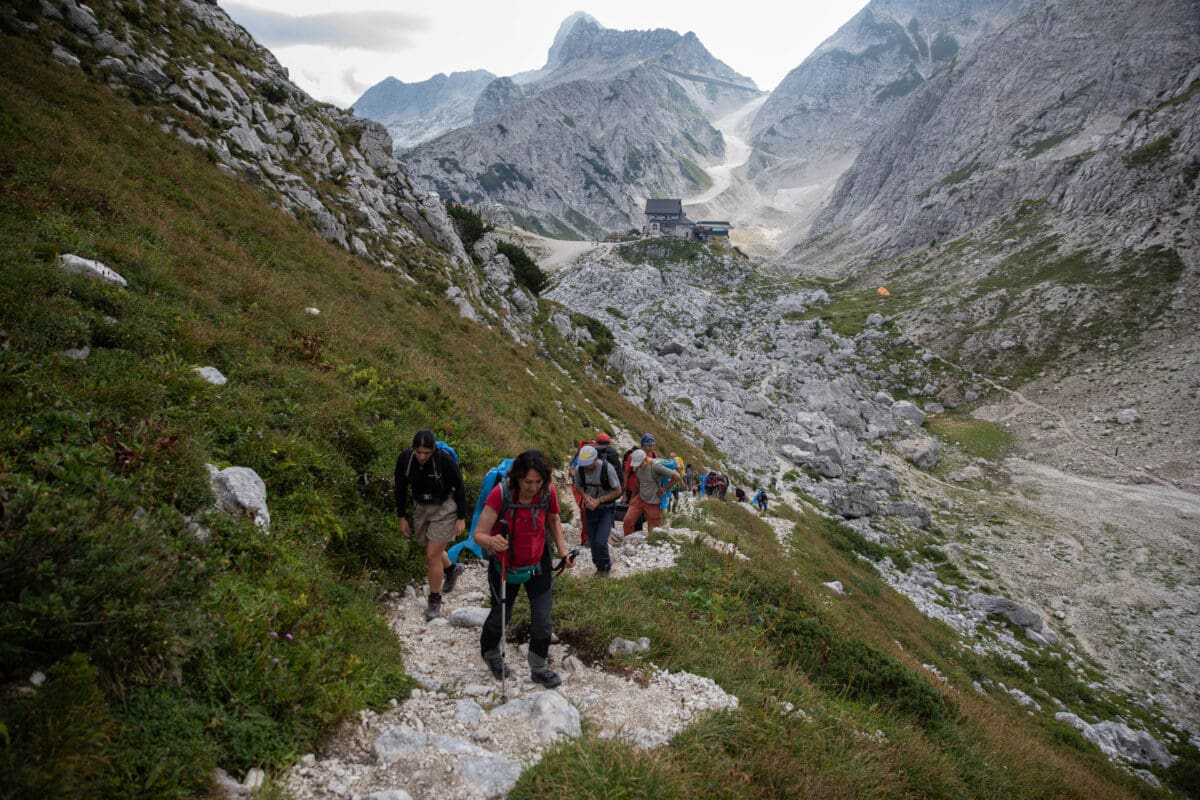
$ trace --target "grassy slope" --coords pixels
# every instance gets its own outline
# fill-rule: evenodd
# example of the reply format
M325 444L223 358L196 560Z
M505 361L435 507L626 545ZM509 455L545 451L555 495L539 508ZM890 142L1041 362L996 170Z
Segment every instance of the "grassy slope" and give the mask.
M1013 704L976 695L971 682L993 674L988 665L960 646L952 632L923 618L909 602L885 588L872 569L839 548L856 537L843 527L801 515L786 549L746 505L708 501L705 530L736 543L753 561L752 567L698 545L686 546L680 566L666 574L649 573L620 583L573 582L556 605L560 636L578 648L584 658L687 670L711 677L742 700L739 710L705 717L661 751L643 752L615 743L589 740L561 745L524 776L511 797L670 798L828 797L832 798L1121 797L1156 794L1142 782L1116 772L1069 727L1026 715ZM646 656L611 658L605 652L612 635L650 637L654 648ZM818 584L837 578L847 585L847 595L837 598ZM948 679L941 685L921 665L934 664Z
M532 444L555 450L600 422L593 400L634 430L654 429L666 446L692 456L677 434L588 381L577 362L565 376L527 349L458 318L436 290L352 259L279 212L251 186L222 177L201 154L157 132L134 110L22 42L6 39L0 48L0 322L10 343L0 359L0 669L8 683L45 669L50 680L32 697L6 691L0 714L2 796L194 796L205 792L211 767L282 766L342 716L407 691L394 640L375 612L377 589L421 575L421 557L395 535L387 488L394 455L416 426L430 425L455 443L475 482L495 458ZM523 779L517 796L700 796L1122 796L1143 786L1118 774L1068 730L1031 721L1007 704L974 697L969 681L986 671L849 555L824 523L800 518L792 554L782 552L762 524L732 505L712 508L712 532L737 540L755 560L753 568L692 548L678 570L619 583L566 585L557 612L564 636L599 657L612 634L652 636L656 664L709 675L743 699L742 711L704 720L664 751L646 754L612 743L566 744ZM270 536L244 522L205 517L212 539L197 543L184 520L208 504L203 462L252 466L267 480L273 521ZM131 280L128 291L57 273L51 264L62 251L100 258ZM851 589L846 600L831 603L810 587L836 576ZM196 380L191 369L215 364L232 380L220 390ZM955 689L939 687L919 664L936 663ZM84 364L59 354L84 342L94 349ZM410 264L443 258L422 246L406 254ZM810 717L777 713L786 699Z
M346 255L279 211L253 186L222 176L202 153L156 131L135 109L22 40L4 39L0 69L0 326L9 345L0 358L0 671L6 681L48 671L48 687L32 699L8 699L0 713L3 795L139 793L143 796L194 796L216 763L237 772L255 764L278 765L307 748L331 720L406 692L395 641L376 614L377 582L395 586L424 572L420 555L396 534L389 492L393 460L416 427L429 426L455 444L472 483L500 457L532 445L556 451L603 422L593 400L636 429L655 429L655 422L602 387L582 395L583 366L566 375L504 335L462 320L440 295L436 270L417 271L418 285ZM210 502L204 463L253 467L266 480L273 521L269 537L228 519L209 520L213 541L200 545L185 522ZM52 266L66 252L100 259L130 280L126 291L62 273ZM403 263L435 265L444 255L421 245L401 254ZM203 384L191 370L214 365L231 379L222 389ZM71 361L60 352L86 343L93 349L86 362ZM679 436L657 429L667 446L687 450Z

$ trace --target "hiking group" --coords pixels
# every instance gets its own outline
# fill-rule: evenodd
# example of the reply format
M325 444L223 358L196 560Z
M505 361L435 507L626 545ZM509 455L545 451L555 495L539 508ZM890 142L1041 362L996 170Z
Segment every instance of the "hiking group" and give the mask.
M420 429L397 459L393 486L401 535L415 539L425 556L429 594L424 618L431 621L441 615L442 594L452 592L464 567L456 562L463 548L487 561L491 607L480 634L480 654L494 678L504 681L512 674L504 659L505 628L522 586L530 604L530 641L527 658L532 681L552 689L563 682L549 667L547 659L553 629L551 615L554 576L574 566L576 551L568 551L562 528L560 500L552 480L553 466L548 456L534 448L502 461L486 473L468 530L466 489L456 452L427 429ZM715 494L723 498L730 481L719 473L701 474L674 454L660 459L654 449L656 438L648 433L619 457L608 433L599 433L594 440L578 443L569 468L574 499L580 510L581 543L589 547L597 577L609 577L613 566L609 546L615 522L622 521L622 538L645 526L650 531L661 525L664 513L674 509L681 491ZM766 494L760 488L753 501L763 513L766 508ZM408 497L412 496L412 524L408 520ZM449 543L469 530L469 535L453 546ZM552 567L552 546L561 561Z

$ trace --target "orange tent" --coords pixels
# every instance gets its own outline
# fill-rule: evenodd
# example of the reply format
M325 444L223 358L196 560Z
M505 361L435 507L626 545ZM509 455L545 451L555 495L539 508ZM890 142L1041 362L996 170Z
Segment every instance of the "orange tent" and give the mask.
M879 287L877 291L879 295L884 296L890 296L890 292L884 287Z

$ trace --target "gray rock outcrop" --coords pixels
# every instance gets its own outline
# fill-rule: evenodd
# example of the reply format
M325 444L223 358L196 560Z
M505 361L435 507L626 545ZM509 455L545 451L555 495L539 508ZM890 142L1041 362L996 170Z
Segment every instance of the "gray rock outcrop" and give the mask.
M214 465L207 464L210 477L210 485L214 495L217 509L235 517L248 517L253 519L255 525L269 531L270 517L266 499L266 485L254 470L246 467L229 467L219 471Z
M159 26L158 11L144 10L132 25L120 15L105 15L102 20L72 0L46 0L39 17L28 22L39 24L64 62L74 60L124 92L174 136L209 153L225 173L240 176L274 194L283 210L308 222L324 239L387 266L397 262L396 249L424 238L466 265L466 255L441 202L414 188L406 168L393 158L391 137L382 125L316 102L291 82L286 69L215 3L183 0L169 10L180 24ZM214 52L220 41L243 56L226 58ZM455 280L466 283L471 276L466 271ZM118 27L106 27L114 20L122 20Z

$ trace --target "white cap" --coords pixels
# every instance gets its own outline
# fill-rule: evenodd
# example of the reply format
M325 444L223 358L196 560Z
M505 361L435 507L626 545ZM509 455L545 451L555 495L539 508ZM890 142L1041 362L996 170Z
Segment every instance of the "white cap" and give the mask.
M632 467L637 468L641 466L646 460L647 456L645 451L641 449L635 449L631 455L630 463Z
M595 447L589 445L581 448L578 455L576 464L581 467L586 467L592 465L595 461L597 457L597 452Z

